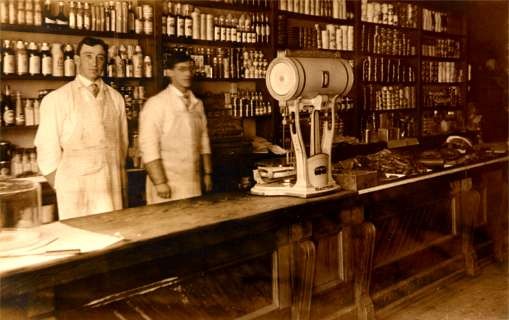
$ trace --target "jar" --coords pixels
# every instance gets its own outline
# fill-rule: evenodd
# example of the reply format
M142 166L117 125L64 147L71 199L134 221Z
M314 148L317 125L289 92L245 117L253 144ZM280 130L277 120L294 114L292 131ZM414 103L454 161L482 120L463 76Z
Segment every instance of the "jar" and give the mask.
M58 43L53 43L51 47L52 63L52 75L56 77L60 77L64 76L64 54L62 48L62 44Z

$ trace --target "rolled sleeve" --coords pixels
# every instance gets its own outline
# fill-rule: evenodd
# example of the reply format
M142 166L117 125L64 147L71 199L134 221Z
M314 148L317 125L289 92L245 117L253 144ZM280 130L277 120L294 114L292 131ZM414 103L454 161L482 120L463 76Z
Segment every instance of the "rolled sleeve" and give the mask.
M200 153L203 154L210 154L211 152L210 143L207 126L207 119L204 111L203 104L201 107L201 120L202 127L201 144L201 148Z
M60 162L62 152L60 142L60 130L61 126L59 122L59 115L58 104L53 95L51 96L47 96L42 100L40 108L40 123L35 138L34 143L37 148L37 160L40 171L43 175L47 175L56 170Z
M142 157L144 164L161 158L160 150L161 124L160 122L164 120L164 115L160 112L157 102L149 98L140 114L139 123L139 144Z

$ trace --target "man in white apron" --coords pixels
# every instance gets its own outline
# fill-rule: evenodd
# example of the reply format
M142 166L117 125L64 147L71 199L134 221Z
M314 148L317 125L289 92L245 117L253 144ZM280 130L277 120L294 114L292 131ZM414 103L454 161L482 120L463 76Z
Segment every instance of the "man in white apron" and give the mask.
M40 124L34 141L38 152L38 164L41 171L46 177L50 185L56 189L59 218L64 219L115 210L123 208L122 189L125 179L123 168L127 149L127 124L124 101L120 93L104 83L101 78L107 57L107 46L102 40L88 37L79 42L75 58L78 74L74 80L45 96L41 103L40 116Z
M151 204L198 196L202 195L201 178L203 173L203 184L205 191L209 192L212 188L212 167L210 153L210 145L207 130L207 123L202 101L196 98L190 89L193 73L193 66L191 58L186 54L179 53L172 56L169 63L169 73L172 83L165 89L147 101L140 115L139 126L139 139L142 158L148 173L146 188L147 203Z

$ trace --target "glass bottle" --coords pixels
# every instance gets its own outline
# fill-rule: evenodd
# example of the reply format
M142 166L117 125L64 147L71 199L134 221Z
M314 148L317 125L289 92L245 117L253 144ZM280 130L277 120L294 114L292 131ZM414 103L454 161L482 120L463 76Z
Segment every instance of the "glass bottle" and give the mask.
M185 38L190 39L192 38L193 30L193 21L191 15L192 10L192 6L190 5L184 5L185 10L184 13L184 34Z
M62 44L58 43L53 43L51 47L51 52L53 65L52 66L52 75L56 77L60 77L64 76L64 57L62 48Z
M182 8L179 2L175 4L176 25L176 34L177 38L181 38L185 37L185 18L182 14Z
M26 99L25 104L24 113L25 111L25 125L28 126L32 126L35 124L34 121L34 110L32 102L32 99Z
M142 50L140 45L136 45L135 50L135 52L132 58L133 66L133 74L135 78L142 78L143 76L143 63L144 65L143 59L143 55Z
M31 0L25 0L25 24L28 25L33 25L34 23L34 12L33 1Z
M76 72L75 70L74 53L74 49L72 45L68 44L66 44L64 50L64 76L69 77L74 77Z
M53 60L50 49L48 43L44 42L41 46L41 72L43 76L45 76L52 75L53 65Z
M16 56L14 50L11 46L11 41L9 40L4 40L3 52L2 59L2 65L3 73L7 75L16 73Z
M16 56L17 74L20 75L24 75L28 74L28 53L26 49L25 45L23 41L19 40L16 45Z
M152 78L152 65L150 55L149 57L148 55L144 57L144 76L147 78Z
M173 10L173 3L169 1L168 2L168 7L167 26L167 34L172 40L176 35L176 19Z
M71 1L69 7L70 5L69 13L68 24L71 29L76 29L77 27L77 9L76 9L74 1Z
M2 112L3 122L5 126L14 126L15 124L15 113L13 104L11 96L10 86L6 85L4 89L5 89L3 99Z
M36 75L41 74L41 56L40 56L37 44L34 42L30 42L28 48L29 69L28 71L30 75Z
M39 1L35 1L34 6L34 16L33 18L35 27L36 26L41 26L43 23L42 12L41 5Z
M23 126L25 125L25 121L24 108L22 103L21 94L18 90L16 93L15 118L15 125L18 126Z
M44 5L44 9L43 13L44 19L44 23L46 27L50 28L56 24L56 18L52 13L52 5L51 0L45 0Z
M7 0L3 0L1 1L0 2L0 23L3 24L7 24L9 20L9 11L8 4Z
M83 29L87 30L91 30L91 13L90 6L88 2L85 2L84 6L83 17Z

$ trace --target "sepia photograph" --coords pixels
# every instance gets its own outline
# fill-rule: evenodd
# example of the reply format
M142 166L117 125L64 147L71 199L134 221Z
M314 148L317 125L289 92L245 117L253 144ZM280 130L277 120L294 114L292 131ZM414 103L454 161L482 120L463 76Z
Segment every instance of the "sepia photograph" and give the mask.
M509 316L509 0L0 0L0 320L507 320Z

